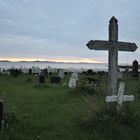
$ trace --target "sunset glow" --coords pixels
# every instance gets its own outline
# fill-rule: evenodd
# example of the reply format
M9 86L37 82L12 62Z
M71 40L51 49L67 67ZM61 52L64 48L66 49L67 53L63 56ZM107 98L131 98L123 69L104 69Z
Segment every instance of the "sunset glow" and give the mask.
M76 63L81 63L79 62L88 63L104 63L106 62L102 62L97 60L84 58L80 58L76 60L75 58L71 59L47 59L43 58L45 59L35 58L0 58L0 61L10 61L14 62L23 61L48 61L61 62L65 62L69 63L67 62Z

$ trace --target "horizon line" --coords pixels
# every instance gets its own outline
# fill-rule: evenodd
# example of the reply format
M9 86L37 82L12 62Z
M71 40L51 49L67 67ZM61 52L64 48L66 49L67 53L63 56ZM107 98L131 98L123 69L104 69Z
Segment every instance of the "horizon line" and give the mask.
M80 63L95 64L108 64L108 62L97 61L97 60L85 58L81 58L80 62L79 60L78 62L76 58L76 61L74 58L73 60L69 59L64 59L66 60L62 59L47 59L33 58L0 58L0 62L47 62L62 63ZM125 65L123 64L127 65L129 65L132 63L124 62L119 63L118 61L119 66L120 64Z
M62 63L60 62L65 63L107 63L105 62L100 61L93 59L83 58L81 58L77 59L79 58L75 59L77 58L67 59L49 59L43 58L45 59L39 58L0 58L0 61L3 61L7 62L5 61L16 62L23 62L21 61L25 62L23 61L30 62L37 61L44 62L42 61L55 62L59 62Z
M0 60L0 62L48 62L61 63L83 63L96 64L107 64L107 62L91 62L79 61L75 61L77 62L73 61L62 61L48 60L14 60L16 61L8 60Z

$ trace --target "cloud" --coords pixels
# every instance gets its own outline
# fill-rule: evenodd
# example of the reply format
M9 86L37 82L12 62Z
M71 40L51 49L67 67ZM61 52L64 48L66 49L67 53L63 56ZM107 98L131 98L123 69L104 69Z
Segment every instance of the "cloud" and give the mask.
M140 18L139 11L140 13L139 6L140 2L137 0L130 1L122 0L110 0L104 1L100 0L96 1L92 0L69 0L71 1L61 0L57 1L51 0L13 0L15 1L7 0L0 0L0 54L4 57L10 56L14 57L18 56L27 57L31 56L36 57L52 57L68 59L74 57L81 59L96 59L102 61L108 61L108 56L107 52L97 51L91 51L86 47L86 43L91 39L102 40L108 40L108 23L111 16L117 16L119 23L119 40L124 41L130 41L135 42L139 44L140 32L139 33ZM136 53L132 53L132 57L129 57L130 53L126 53L120 54L119 62L126 61L127 57L129 62L135 57L140 60L139 55L140 49Z

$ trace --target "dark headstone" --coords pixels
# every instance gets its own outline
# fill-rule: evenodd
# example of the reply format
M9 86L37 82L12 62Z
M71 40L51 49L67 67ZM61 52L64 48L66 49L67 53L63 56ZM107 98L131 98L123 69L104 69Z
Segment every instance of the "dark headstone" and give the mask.
M45 82L45 76L43 72L40 73L38 79L39 77L39 84L44 84Z
M49 76L52 76L53 75L52 72L49 72Z
M29 69L29 75L33 74L32 73L32 69Z
M65 76L66 75L70 74L68 72L64 72Z
M45 75L49 76L48 75L48 69L47 68L43 70Z
M132 72L132 77L138 77L138 61L136 60L133 61Z
M9 70L11 75L14 77L16 77L21 74L21 71L17 69L11 69Z
M53 84L59 84L61 80L60 81L60 77L56 76L52 76L54 77L50 77L50 82Z

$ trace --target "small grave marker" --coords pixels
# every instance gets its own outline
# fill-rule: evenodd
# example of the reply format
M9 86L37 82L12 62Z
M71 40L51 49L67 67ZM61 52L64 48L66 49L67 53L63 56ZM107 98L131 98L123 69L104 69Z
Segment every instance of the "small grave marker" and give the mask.
M29 69L25 67L21 67L20 69L23 74L28 74L29 73Z
M33 74L32 73L32 69L30 67L29 71L29 75Z
M133 101L134 100L134 96L132 95L124 95L124 90L125 86L124 82L120 82L119 86L118 95L106 96L106 100L105 98L106 102L117 102L118 103L117 110L119 110L120 111L123 105L123 101Z
M64 77L64 70L63 69L59 69L59 76L62 80Z
M76 79L74 78L70 78L69 84L69 88L75 88L76 86Z
M41 72L38 77L39 84L45 84L45 76L43 72Z
M32 74L35 75L39 75L40 71L41 71L39 67L34 67L33 65L32 70Z
M76 79L77 82L78 78L78 73L77 72L73 72L71 75L71 79L72 78Z

